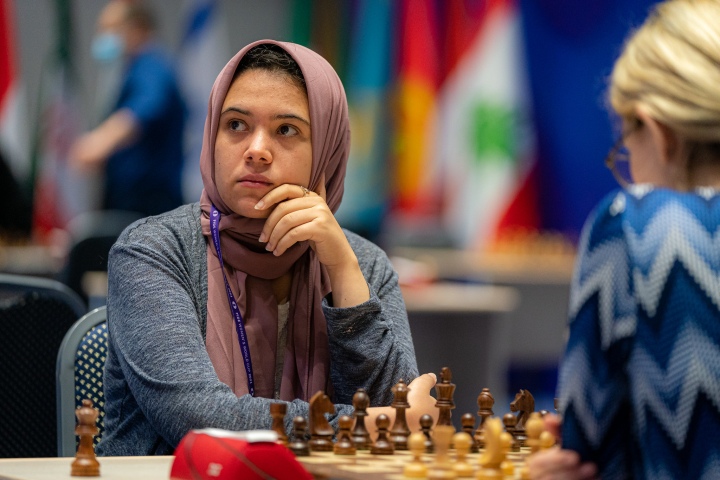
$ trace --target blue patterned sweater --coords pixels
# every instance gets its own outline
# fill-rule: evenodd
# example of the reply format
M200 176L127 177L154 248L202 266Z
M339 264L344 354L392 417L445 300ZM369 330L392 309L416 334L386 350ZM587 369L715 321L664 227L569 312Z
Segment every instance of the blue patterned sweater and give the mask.
M563 447L578 451L584 459L596 462L603 478L692 479L720 478L720 194L708 189L685 193L636 185L629 191L610 194L601 202L585 226L571 290L569 336L560 371L558 393L563 420Z

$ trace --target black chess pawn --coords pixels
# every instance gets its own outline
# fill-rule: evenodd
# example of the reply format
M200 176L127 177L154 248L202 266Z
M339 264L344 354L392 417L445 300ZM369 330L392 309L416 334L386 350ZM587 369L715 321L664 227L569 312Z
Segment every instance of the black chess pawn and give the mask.
M295 456L309 456L310 452L308 443L306 439L307 427L307 422L305 418L301 416L296 416L293 420L293 430L294 436L293 441L288 444L288 448L293 452Z
M352 418L346 415L344 415L339 418L339 432L337 436L337 440L334 446L334 453L337 455L356 455L356 448L351 437L351 430L353 422Z
M391 405L395 410L396 414L394 423L390 432L390 440L393 444L395 450L408 450L408 438L411 433L406 420L406 409L411 406L407 401L407 397L410 390L402 379L392 388L394 399Z
M462 430L469 435L472 440L470 443L470 452L475 453L479 452L479 448L477 442L473 436L474 425L475 423L475 419L473 415L468 413L462 415L461 420Z
M388 429L390 426L390 419L384 414L380 414L376 419L376 423L378 435L375 442L370 449L370 453L374 455L392 455L394 452L393 444L388 440Z
M369 396L368 396L364 388L359 388L353 397L352 401L354 409L355 424L351 436L357 450L369 450L372 443L370 438L370 434L365 425L365 419L370 402Z
M512 437L511 451L516 452L520 451L520 445L517 439L516 434L517 436L516 426L517 420L516 416L511 413L508 413L503 416L502 421L505 427L506 432L509 433Z
M435 388L437 396L436 406L439 410L439 415L435 426L445 425L452 426L451 415L451 411L456 407L453 401L453 397L456 386L452 382L452 375L451 370L447 367L442 367L440 375L440 381L436 384Z
M433 419L429 414L425 414L421 416L419 421L421 430L425 437L425 451L429 454L434 453L434 445L431 433L432 428L433 424Z

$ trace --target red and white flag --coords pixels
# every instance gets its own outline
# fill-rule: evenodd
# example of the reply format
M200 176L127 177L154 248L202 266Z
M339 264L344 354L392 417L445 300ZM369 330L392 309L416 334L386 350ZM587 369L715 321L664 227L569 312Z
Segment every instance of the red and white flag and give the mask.
M518 229L537 229L539 221L535 191L535 138L532 126L531 107L524 63L519 10L514 0L489 0L485 2L448 2L446 52L449 59L448 72L440 88L438 102L439 108L437 156L445 183L445 196L443 218L446 229L452 233L456 245L466 248L486 248L505 234Z
M17 65L17 48L14 36L14 13L12 0L0 0L0 150L20 183L26 181L29 174L27 126L22 107L24 96Z

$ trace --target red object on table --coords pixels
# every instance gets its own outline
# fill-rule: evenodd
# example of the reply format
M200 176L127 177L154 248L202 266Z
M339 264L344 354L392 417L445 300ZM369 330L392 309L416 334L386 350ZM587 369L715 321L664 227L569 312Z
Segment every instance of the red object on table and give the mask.
M258 431L234 432L216 429L191 430L181 441L176 450L170 476L171 480L220 480L249 479L311 479L313 478L295 458L293 454L284 446L277 443L277 434L272 431Z

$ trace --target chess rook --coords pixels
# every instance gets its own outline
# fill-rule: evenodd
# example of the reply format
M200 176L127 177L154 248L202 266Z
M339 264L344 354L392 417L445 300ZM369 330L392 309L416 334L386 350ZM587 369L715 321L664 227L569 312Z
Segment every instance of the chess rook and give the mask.
M270 403L270 412L272 419L272 424L271 429L278 434L278 443L285 445L289 444L284 424L284 420L287 410L287 405L284 403Z

